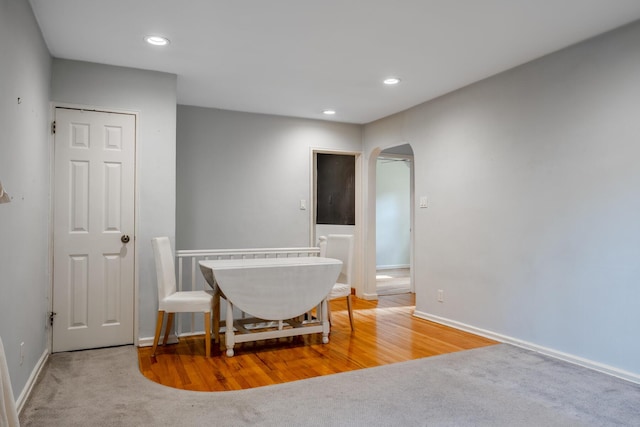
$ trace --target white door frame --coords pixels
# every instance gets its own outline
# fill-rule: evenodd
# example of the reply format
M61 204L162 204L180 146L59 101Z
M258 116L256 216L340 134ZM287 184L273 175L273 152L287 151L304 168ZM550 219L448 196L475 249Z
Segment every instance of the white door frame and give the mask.
M375 174L377 178L377 161L380 157L400 159L405 159L409 160L410 190L410 219L410 239L409 243L410 255L410 263L409 267L410 271L410 291L415 294L414 271L414 228L415 206L414 186L415 186L414 178L415 174L414 163L414 155L396 154L383 154L381 150L376 156L376 169ZM377 193L374 191L376 195L376 216L377 214ZM374 241L375 243L377 240L377 224L376 226L376 235ZM377 247L374 247L377 257ZM394 148L392 146L387 148Z
M54 102L50 104L49 121L50 125L54 121L56 108L61 108L112 113L127 114L135 116L135 120L134 181L134 224L135 232L133 236L134 252L134 267L133 335L134 346L138 341L139 331L139 258L137 240L137 233L139 229L139 184L138 172L139 168L139 112L91 105ZM55 171L55 134L50 130L49 135L50 181L49 228L49 273L48 307L49 313L53 312L53 297L54 276L53 272L54 242L54 223ZM49 330L47 334L49 354L52 352L52 338L53 330L47 318L46 326Z
M376 169L376 165L378 156L383 150L400 145L411 144L407 142L400 142L396 143L391 143L382 147L378 146L368 152L366 176L366 191L367 197L365 202L366 220L365 226L367 238L364 242L363 251L364 263L363 269L364 285L364 297L367 299L377 299L376 284ZM415 156L411 171L411 206L410 269L411 275L412 291L415 292L415 265L414 261L415 235Z
M316 175L315 158L316 154L324 154L351 155L355 156L355 215L354 238L354 269L353 286L357 297L362 298L364 291L364 285L363 276L365 261L363 255L364 244L363 227L364 219L362 181L362 172L363 168L362 163L362 152L354 151L329 149L314 147L310 147L309 163L310 177L309 204L308 202L309 218L309 246L316 246L317 242L315 218L316 216Z

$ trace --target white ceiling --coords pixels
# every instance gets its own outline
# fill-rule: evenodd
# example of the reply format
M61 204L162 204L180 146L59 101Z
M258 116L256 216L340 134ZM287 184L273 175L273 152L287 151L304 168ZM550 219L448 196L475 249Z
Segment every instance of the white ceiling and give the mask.
M338 113L329 120L354 123L367 123L408 108L466 85L640 18L640 0L211 0L29 0L52 56L56 57L168 72L178 75L178 102L182 104L261 113L323 119L322 109L334 108ZM146 34L163 35L171 40L169 47L161 48L148 45L142 40ZM386 76L399 76L403 82L393 88L380 83Z

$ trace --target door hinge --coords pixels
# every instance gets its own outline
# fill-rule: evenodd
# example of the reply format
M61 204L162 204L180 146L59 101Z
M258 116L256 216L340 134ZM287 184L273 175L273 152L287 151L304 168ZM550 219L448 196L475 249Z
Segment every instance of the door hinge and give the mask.
M52 121L51 126L51 133L54 134L56 133L56 121Z
M50 326L53 326L54 321L54 317L58 314L54 312L49 312L49 320Z

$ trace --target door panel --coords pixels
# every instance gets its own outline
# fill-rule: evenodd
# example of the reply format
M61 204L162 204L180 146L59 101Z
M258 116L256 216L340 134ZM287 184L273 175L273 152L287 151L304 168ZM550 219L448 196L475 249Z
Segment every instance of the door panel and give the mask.
M135 115L56 108L55 115L56 125L54 175L54 264L53 309L56 314L53 329L53 352L64 351L133 343L134 295L134 238L128 243L120 242L123 235L134 235Z

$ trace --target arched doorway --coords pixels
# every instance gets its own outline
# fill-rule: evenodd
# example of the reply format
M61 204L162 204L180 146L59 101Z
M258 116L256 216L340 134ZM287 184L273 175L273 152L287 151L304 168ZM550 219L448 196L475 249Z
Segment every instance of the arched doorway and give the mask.
M413 151L408 143L383 150L378 154L376 162L376 240L376 294L380 296L414 292L411 270L412 261L413 185Z
M378 299L377 290L376 270L377 262L376 257L377 253L376 244L377 239L376 220L377 215L376 208L377 194L376 196L377 166L378 158L381 153L385 152L384 156L392 154L399 156L405 156L412 160L410 164L410 219L409 276L411 292L415 292L414 279L414 219L415 205L413 149L409 143L398 144L374 148L367 157L367 172L366 176L367 184L366 225L366 239L363 243L364 250L364 278L361 295L366 299Z

